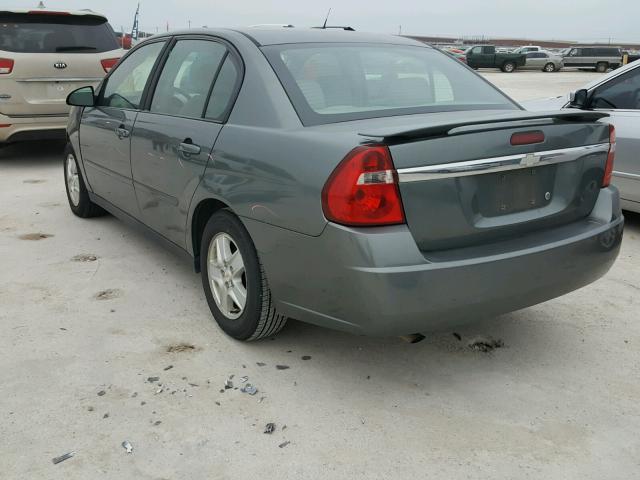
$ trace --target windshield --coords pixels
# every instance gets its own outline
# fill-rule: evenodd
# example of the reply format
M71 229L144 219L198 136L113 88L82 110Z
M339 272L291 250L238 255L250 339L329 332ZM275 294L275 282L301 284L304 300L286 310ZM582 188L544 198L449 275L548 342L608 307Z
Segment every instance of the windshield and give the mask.
M30 14L17 14L5 13L0 15L0 50L22 53L92 53L103 52L118 49L118 44L112 29L104 18L89 16Z
M283 45L264 47L265 54L274 68L292 101L303 123L309 125L396 115L465 110L496 109L519 109L511 100L459 62L449 56L429 47L399 46L383 44L317 44Z

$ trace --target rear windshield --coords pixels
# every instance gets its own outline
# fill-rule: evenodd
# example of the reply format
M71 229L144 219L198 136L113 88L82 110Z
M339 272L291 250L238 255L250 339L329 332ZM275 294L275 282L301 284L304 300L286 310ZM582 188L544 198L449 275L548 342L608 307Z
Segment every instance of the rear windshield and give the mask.
M54 53L58 52L73 53L81 53L104 52L119 48L113 30L104 18L88 16L28 14L14 14L2 13L0 17L0 50L23 53Z
M262 49L279 77L303 123L310 125L405 114L490 109L503 109L514 110L520 108L507 97L455 59L429 47L350 43L346 44L311 44L267 46Z

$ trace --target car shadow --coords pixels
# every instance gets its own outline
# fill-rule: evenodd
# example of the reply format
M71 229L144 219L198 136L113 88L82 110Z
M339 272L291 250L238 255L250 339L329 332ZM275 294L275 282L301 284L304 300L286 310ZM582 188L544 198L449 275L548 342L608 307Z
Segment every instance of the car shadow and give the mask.
M32 167L40 165L49 165L56 160L61 162L66 142L49 140L50 141L19 142L0 146L0 165L5 166L27 166Z

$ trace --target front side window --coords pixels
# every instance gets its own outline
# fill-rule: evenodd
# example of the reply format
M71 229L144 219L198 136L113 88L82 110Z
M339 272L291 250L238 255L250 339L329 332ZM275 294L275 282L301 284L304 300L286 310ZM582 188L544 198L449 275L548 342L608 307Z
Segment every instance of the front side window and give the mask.
M166 42L157 42L145 45L134 51L121 62L108 78L98 105L128 109L139 109L143 93L149 77L158 57Z
M318 124L386 116L449 111L492 109L519 109L516 105L500 92L452 58L428 47L366 44L304 44L300 45L281 45L264 47L264 51L284 86L304 124Z
M225 46L217 42L202 40L180 40L172 48L158 81L150 107L151 112L196 118L201 118L212 85L221 62L227 51Z
M591 108L640 110L640 68L635 68L597 88L594 93L591 103Z

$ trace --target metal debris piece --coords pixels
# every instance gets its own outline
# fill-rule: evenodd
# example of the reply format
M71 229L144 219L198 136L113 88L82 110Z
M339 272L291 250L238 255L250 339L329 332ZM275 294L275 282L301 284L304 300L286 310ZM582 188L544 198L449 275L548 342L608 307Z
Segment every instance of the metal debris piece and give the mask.
M221 405L219 401L215 401L215 404L219 406Z
M128 454L130 454L133 452L133 448L132 444L128 441L123 441L121 445L125 449Z
M103 419L109 418L110 414L109 413L105 413L103 416Z
M263 401L266 397L262 396L259 400L258 403L262 403Z
M246 393L253 396L254 395L258 392L258 389L256 387L249 383L247 383L241 388L241 392Z
M173 365L169 365L162 370L167 371L173 368Z
M287 425L285 425L287 424L283 425L282 429L283 431L287 429Z
M256 365L260 367L265 366L266 366L266 363L260 362L256 362Z
M233 379L235 375L233 374L232 373L229 377L229 380L232 380Z
M161 387L157 389L155 393L156 395L161 393L165 390Z
M188 384L192 387L199 387L199 384L194 383L190 383Z
M148 377L147 380L150 383L154 383L158 381L159 381L160 376L150 376L152 377Z
M240 378L241 383L243 383L247 382L248 378L248 376L244 376Z
M305 355L300 358L304 361L310 360L312 357L309 355Z
M468 347L474 350L479 351L486 353L493 351L495 349L500 348L504 346L504 342L500 339L497 340L489 336L478 336L471 339L468 343Z
M157 426L161 424L163 422L159 420L155 422L152 424L155 426Z
M106 391L102 390L98 392L97 395L100 396L104 396L106 393Z
M275 427L275 423L267 423L265 427L265 429L263 433L267 434L271 434L275 431L276 425Z
M77 452L69 452L67 453L57 457L53 458L52 461L53 464L57 464L62 462L68 459L73 457L76 453Z
M276 365L276 369L279 370L285 370L291 368L287 365Z
M288 441L286 441L278 445L279 448L283 448L290 444L292 442Z
M233 382L229 379L227 379L224 384L224 388L227 389L232 389L233 387Z

